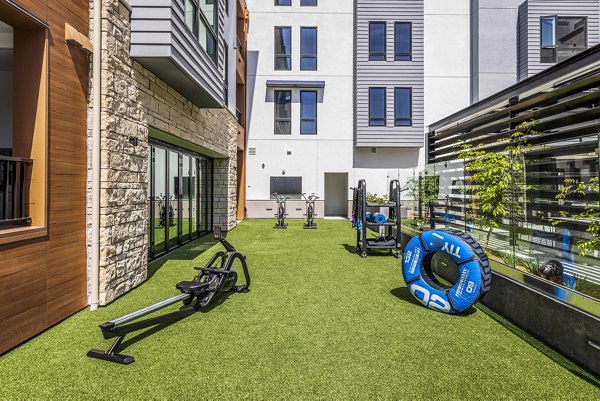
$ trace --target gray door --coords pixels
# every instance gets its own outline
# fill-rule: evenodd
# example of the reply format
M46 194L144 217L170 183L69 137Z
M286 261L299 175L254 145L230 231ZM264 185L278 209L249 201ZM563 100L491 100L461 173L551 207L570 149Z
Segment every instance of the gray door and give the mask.
M324 199L325 207L325 216L340 216L347 217L347 210L348 178L348 173L325 173L325 195Z

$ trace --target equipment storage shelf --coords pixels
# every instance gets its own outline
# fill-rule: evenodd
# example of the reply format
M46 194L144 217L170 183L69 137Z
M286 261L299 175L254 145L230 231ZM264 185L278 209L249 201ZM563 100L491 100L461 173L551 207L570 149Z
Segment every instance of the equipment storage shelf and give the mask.
M390 250L397 259L401 254L401 242L400 191L399 180L392 180L390 183L387 202L377 203L369 203L366 199L367 195L366 184L366 180L359 180L357 188L353 188L353 224L357 232L357 239L356 250L363 258L367 256L369 250ZM370 217L367 208L388 208L388 216L383 219L383 215L377 216L371 215ZM367 237L367 232L368 228L378 228L383 227L380 231L378 237Z

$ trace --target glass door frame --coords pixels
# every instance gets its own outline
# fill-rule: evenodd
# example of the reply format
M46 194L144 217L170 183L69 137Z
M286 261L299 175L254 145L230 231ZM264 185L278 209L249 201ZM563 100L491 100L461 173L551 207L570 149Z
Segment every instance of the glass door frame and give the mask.
M178 248L211 232L213 227L209 224L213 219L214 210L213 206L214 202L209 197L214 197L214 164L213 159L205 155L158 140L153 139L149 140L149 173L148 182L149 194L148 198L149 206L149 237L148 260L153 260L165 255ZM156 148L161 148L165 150L165 169L164 174L167 187L167 197L169 192L170 160L170 152L176 153L178 160L178 177L179 183L177 227L177 246L169 245L170 221L168 214L169 199L165 200L166 213L165 236L165 248L157 253L155 247L155 226L156 222L155 203L156 199L155 186L156 165L155 160ZM190 175L188 182L188 204L186 216L190 220L188 230L189 238L183 241L183 190L184 155L190 156L190 167L196 168L195 183L190 179L194 175L189 171ZM195 218L196 218L195 228L192 227L192 201L191 196L194 183L197 190L194 195L196 204ZM202 160L206 161L206 171L201 172ZM202 187L200 182L201 176L204 182ZM212 187L208 188L209 182Z

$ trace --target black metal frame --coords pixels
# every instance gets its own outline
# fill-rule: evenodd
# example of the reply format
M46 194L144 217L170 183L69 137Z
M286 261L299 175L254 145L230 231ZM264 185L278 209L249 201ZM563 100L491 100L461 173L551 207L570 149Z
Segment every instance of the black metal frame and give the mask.
M354 201L353 210L353 215L362 223L358 225L357 234L356 252L365 258L369 250L390 250L396 258L400 258L402 253L401 236L401 215L400 211L401 203L400 195L402 191L398 180L392 180L389 185L388 202L382 203L368 203L366 199L367 191L366 180L360 179L356 188L352 188L354 192L353 197ZM387 221L383 223L369 222L366 217L366 211L367 207L385 207L389 208L389 216ZM380 235L376 238L367 238L367 229L384 227L385 231L384 235ZM394 227L396 230L395 236L393 231Z
M306 214L307 221L302 228L307 229L316 229L317 225L314 221L314 217L316 216L315 207L315 203L318 198L314 193L306 197L306 193L302 193L302 197L303 196L306 202Z
M0 177L0 194L2 202L2 208L0 208L0 225L24 224L26 225L31 224L31 218L27 209L27 200L29 195L25 185L26 171L26 167L32 165L33 159L4 156L0 156L0 164L3 173Z
M288 197L283 195L279 197L277 193L271 194L274 196L277 202L277 212L274 216L277 218L277 222L273 228L278 229L287 229L287 223L285 223L285 216L287 216L287 209L286 211L287 201Z
M211 232L212 220L212 198L214 194L214 182L212 178L214 167L214 160L201 154L160 141L152 139L150 143L151 151L149 185L150 191L149 195L150 209L150 231L149 260L154 260L186 244ZM156 148L161 148L166 152L164 173L169 177L170 169L170 152L177 152L178 164L179 189L181 193L177 200L180 213L177 217L178 221L177 246L169 245L169 238L170 218L166 217L167 223L165 227L165 246L157 253L155 246L155 221L157 217L154 210L155 192L154 177L156 173L155 158ZM196 182L198 190L196 197L196 226L192 227L191 222L192 214L188 211L187 215L190 219L189 232L189 238L185 239L182 229L183 216L181 212L183 208L183 165L184 155L190 156L192 168L196 169ZM188 190L190 206L192 201L191 196L194 183L189 179L188 184ZM202 161L205 161L205 170L203 175L204 187L200 181L201 176L200 172L203 167ZM166 183L167 187L165 197L169 192L171 184L167 178ZM169 199L165 199L168 214ZM204 193L199 189L206 188Z
M245 256L235 250L232 244L222 237L220 226L214 226L215 239L219 240L226 250L217 252L203 268L194 267L201 272L191 281L183 281L177 284L176 288L182 292L180 294L99 325L104 339L116 338L112 346L106 351L95 349L88 351L87 356L128 365L134 361L133 356L121 354L117 352L127 334L149 327L172 323L194 313L198 310L209 307L217 300L216 294L233 291L240 293L247 293L251 282ZM176 311L144 320L136 321L142 317L165 308L179 302L183 302L183 307ZM236 286L237 274L232 266L236 259L240 261L246 281L244 285ZM219 259L221 263L219 268L213 267ZM196 301L194 305L189 307L195 297Z

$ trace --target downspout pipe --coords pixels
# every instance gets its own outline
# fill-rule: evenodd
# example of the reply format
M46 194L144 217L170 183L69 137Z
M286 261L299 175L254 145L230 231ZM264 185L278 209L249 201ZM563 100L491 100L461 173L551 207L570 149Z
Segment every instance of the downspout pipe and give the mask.
M100 190L101 128L101 72L102 50L102 0L93 0L93 66L92 73L93 77L92 134L92 169L91 186L92 192L91 223L92 233L91 237L90 284L90 308L92 311L98 309L99 301L99 278L100 270L99 266L100 258Z

